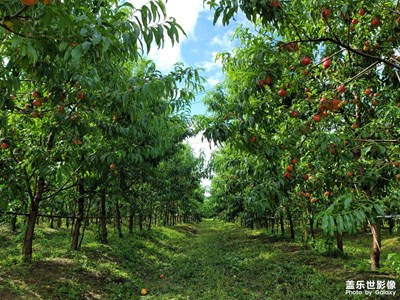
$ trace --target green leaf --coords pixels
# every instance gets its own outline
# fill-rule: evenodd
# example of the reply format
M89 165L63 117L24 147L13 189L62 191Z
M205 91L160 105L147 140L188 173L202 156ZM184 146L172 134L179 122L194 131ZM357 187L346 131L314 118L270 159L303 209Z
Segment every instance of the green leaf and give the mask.
M63 42L61 43L60 43L59 47L59 51L62 52L63 51L68 47L69 43L67 42Z
M348 233L352 233L353 231L353 224L351 220L349 215L347 213L345 216L344 214L343 220L343 224L344 228Z
M85 36L87 36L85 35L89 32L88 31L86 28L82 28L80 31L80 35L84 37Z
M164 0L158 0L157 3L158 6L161 11L161 14L162 12L164 18L166 18L167 15L165 5L163 1Z
M335 207L335 204L333 203L326 209L326 213L327 213L331 214L333 211Z
M379 204L375 203L374 202L373 207L374 207L376 211L379 216L383 216L385 215L385 211L384 210Z
M160 18L160 16L158 12L158 9L155 3L154 2L150 2L150 5L152 17L152 21L155 22L156 22L156 20Z
M119 6L118 5L118 9L126 6L132 9L136 9L135 8L132 4L132 3L129 2L125 2Z
M353 215L354 215L356 219L359 224L363 224L365 221L365 213L359 210L355 210L357 211L354 211Z
M149 53L151 46L151 44L153 40L153 36L150 32L148 35L147 33L144 37L145 42L146 44L147 50Z
M83 43L82 46L83 53L86 53L90 48L92 44L92 43L87 41Z
M76 46L71 52L71 56L73 60L78 61L79 61L83 54L82 47L81 43L80 45Z
M102 40L102 36L100 32L96 31L95 31L92 37L92 41L93 45L97 45Z
M3 198L5 197L0 197L0 210L5 210L7 209L8 203L6 199Z
M325 234L333 235L334 233L335 225L335 221L332 215L327 215L325 214L322 218L322 228Z
M323 215L322 220L322 228L324 232L327 232L328 231L329 221L328 223L329 216L327 215Z
M22 42L21 38L17 36L15 36L11 41L11 46L12 48L16 48L20 47L21 42Z
M103 55L107 52L110 47L111 43L110 39L106 37L103 37L102 40L103 41L102 54Z
M328 232L331 236L332 235L334 234L335 224L335 222L333 216L330 215L328 221L329 219Z
M140 11L141 11L141 19L143 27L146 28L148 25L148 13L149 11L147 6L143 6Z
M65 52L64 56L64 60L66 60L66 61L70 58L71 54L71 53L73 49L72 47L68 47Z
M368 146L364 148L365 155L367 155L371 150L372 146Z
M337 230L340 235L343 233L344 225L343 217L340 215L339 214L336 218L336 224Z
M38 54L34 47L30 44L28 44L27 50L29 55L30 55L31 60L32 58L33 63L36 63L38 60Z
M352 201L352 197L348 195L347 194L344 202L344 209L347 210L349 209Z

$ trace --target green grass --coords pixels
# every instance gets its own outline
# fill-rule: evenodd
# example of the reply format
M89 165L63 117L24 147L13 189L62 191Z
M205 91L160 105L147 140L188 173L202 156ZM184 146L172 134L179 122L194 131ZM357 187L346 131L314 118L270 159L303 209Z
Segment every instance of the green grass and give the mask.
M21 264L20 249L23 234L11 234L5 227L0 227L0 299L155 299L159 300L188 299L200 300L281 299L346 299L344 292L346 280L395 280L400 284L395 272L397 261L387 260L389 253L400 253L400 240L398 236L389 236L383 231L383 245L382 268L378 273L369 271L370 234L362 234L344 238L346 255L335 258L326 256L321 245L315 250L304 247L301 243L270 235L265 231L244 229L235 224L206 220L197 225L186 224L170 228L157 227L150 231L136 232L121 239L110 229L109 245L101 245L95 241L93 231L87 231L81 251L75 252L69 250L69 230L64 228L55 230L39 226L34 246L34 256L32 265ZM148 296L140 296L141 288L147 288ZM353 296L348 299L366 299ZM158 277L164 273L164 280Z

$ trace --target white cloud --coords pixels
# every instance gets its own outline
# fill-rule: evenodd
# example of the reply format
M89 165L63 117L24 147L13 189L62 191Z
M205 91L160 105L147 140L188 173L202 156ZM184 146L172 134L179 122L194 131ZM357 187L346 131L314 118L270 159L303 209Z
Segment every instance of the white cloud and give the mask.
M194 40L194 31L198 17L201 11L204 10L203 5L203 0L168 0L165 4L167 15L167 20L171 17L175 18L177 23L181 26L186 33L187 37L182 34L180 36L180 43L176 44L173 46L165 32L165 46L161 49L157 49L153 44L153 47L148 55L149 58L155 62L159 70L166 72L170 70L175 63L183 61L181 54L181 43L190 38ZM148 3L150 0L129 0L136 7L140 7Z
M224 50L232 49L233 47L233 45L232 36L234 32L231 30L227 30L221 37L221 35L213 37L213 38L210 43L211 45L215 45L218 46Z
M209 143L206 138L203 138L203 133L201 132L194 136L189 138L185 141L192 147L194 155L198 157L200 153L204 153L207 164L209 162L213 151L217 150L217 147L213 142ZM211 184L211 180L207 179L208 178L203 178L200 184L204 187L209 188Z
M212 86L210 87L214 87L216 86L222 82L224 78L224 74L222 73L217 73L213 75L215 76L211 76L207 78L207 85Z
M222 34L214 37L210 40L209 45L209 49L214 49L218 48L218 51L214 51L209 53L209 58L206 60L200 63L200 67L208 74L207 79L207 85L213 87L222 82L225 76L222 71L222 59L216 59L217 54L225 52L231 52L234 46L232 39L233 30L228 30Z
M214 87L221 82L225 76L222 71L222 63L220 59L216 60L216 56L218 52L212 52L210 55L209 60L204 61L199 64L200 68L204 69L204 72L207 73L207 77L206 81L208 86Z
M205 157L207 162L210 160L212 152L218 148L211 141L211 145L207 140L207 139L203 137L203 133L201 132L196 135L187 139L186 141L192 148L195 156L199 156L202 151L205 155Z
M208 61L203 61L201 64L201 68L202 68L207 72L213 71L213 70L217 69L221 69L222 65L222 63L220 59L218 60L216 60L216 55L219 53L217 52L212 52Z

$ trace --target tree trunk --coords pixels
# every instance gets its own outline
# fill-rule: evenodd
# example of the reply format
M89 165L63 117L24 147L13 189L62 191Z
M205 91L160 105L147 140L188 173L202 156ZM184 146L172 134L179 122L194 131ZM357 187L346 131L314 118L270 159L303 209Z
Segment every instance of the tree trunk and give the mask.
M152 222L153 206L153 197L150 196L149 202L148 219L148 230L151 230Z
M13 215L11 219L10 226L11 224L11 230L14 232L18 231L17 230L17 215Z
M68 227L69 229L70 222L69 218L66 218L65 222L66 224L65 223L67 229Z
M54 212L53 207L50 212L50 228L54 229L54 221L53 212L53 210Z
M167 226L168 224L168 207L167 203L165 204L164 215L163 226Z
M163 225L164 227L168 225L168 220L169 218L167 213L166 212L164 216Z
M99 235L100 243L103 244L108 244L108 236L107 227L106 208L106 192L104 191L103 190L101 194L100 205L100 214L99 231Z
M33 243L34 231L36 223L36 219L38 214L38 203L32 201L29 215L28 219L28 223L25 234L23 248L23 258L25 262L31 262L32 256Z
M370 267L372 271L373 271L380 268L380 264L381 244L380 225L378 221L376 223L372 224L370 224L370 227L372 235L373 240L372 245L372 250L370 258L371 258L371 263Z
M133 232L134 222L134 218L135 210L133 205L132 204L130 208L129 221L129 233L132 234Z
M143 215L140 211L138 219L139 224L139 228L141 232L143 229Z
M344 252L343 247L343 235L338 232L338 231L335 232L336 238L337 248L340 253L343 253Z
M284 220L282 215L280 215L280 223L281 235L283 236L285 234L284 225Z
M121 215L120 210L119 203L120 202L116 201L116 224L119 238L122 238L123 237L122 233L121 222Z
M290 238L293 240L295 240L295 233L294 226L290 210L288 207L286 207L287 215L289 222L290 234Z
M372 249L370 257L371 261L370 268L372 270L377 270L380 266L381 243L380 228L380 224L378 220L375 224L369 224L370 229L372 234ZM362 102L360 101L356 106L356 123L360 129L362 124L361 120L360 107ZM358 161L361 157L361 153L362 143L358 147L353 150L355 160ZM371 190L369 186L364 182L362 189L367 198L370 198L371 194ZM359 163L358 168L359 176L362 177L366 174L362 163ZM368 229L364 222L364 230Z
M151 212L148 216L148 230L151 230L152 222L152 216Z
M80 231L84 217L84 182L82 177L81 179L79 179L77 184L78 194L78 204L77 202L78 211L73 230L72 240L71 247L74 251L79 249L79 241Z
M71 236L72 236L75 224L76 218L76 201L74 201L73 207L72 212L73 210L73 217L71 221Z
M316 241L315 240L315 236L314 225L314 218L312 217L310 217L309 220L310 236L311 234L312 242Z
M89 224L90 219L89 218L90 210L91 206L91 202L90 200L87 206L86 213L86 217L84 219L84 225L82 229L82 233L80 239L78 248L82 248L81 247L84 237L85 231L87 227Z
M275 231L275 218L272 218L271 223L271 231L274 235Z
M40 177L37 184L36 192L34 196L31 200L30 212L28 218L28 222L24 238L23 247L23 258L25 262L31 262L32 258L33 244L34 232L38 214L39 208L39 204L42 198L45 186L45 182L44 177Z
M363 232L366 233L368 232L368 227L366 222L364 222L363 225Z
M388 219L389 230L389 234L391 235L393 234L393 230L395 226L395 221L394 223L393 215L392 217Z

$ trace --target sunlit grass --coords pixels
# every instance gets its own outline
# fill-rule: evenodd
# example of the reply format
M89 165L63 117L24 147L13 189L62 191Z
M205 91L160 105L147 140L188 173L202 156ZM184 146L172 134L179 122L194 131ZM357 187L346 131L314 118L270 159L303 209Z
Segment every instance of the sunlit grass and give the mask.
M6 299L37 299L139 299L141 289L146 288L150 293L144 298L161 300L182 299L210 300L293 299L338 299L338 295L343 295L346 279L394 278L395 256L387 261L388 254L399 252L399 237L389 236L384 231L382 244L383 250L381 272L369 272L370 237L368 233L345 237L345 255L334 258L327 256L324 241L319 237L314 249L305 246L300 242L293 242L284 237L273 235L266 231L245 229L235 224L218 221L207 220L200 224L183 224L172 228L156 227L150 231L136 231L131 235L124 229L124 236L121 240L114 229L109 229L109 245L101 245L96 239L95 227L88 227L80 252L70 251L70 229L49 229L45 223L38 226L34 247L34 258L31 267L21 264L21 251L22 233L14 234L2 228L0 232L0 295L6 295Z

